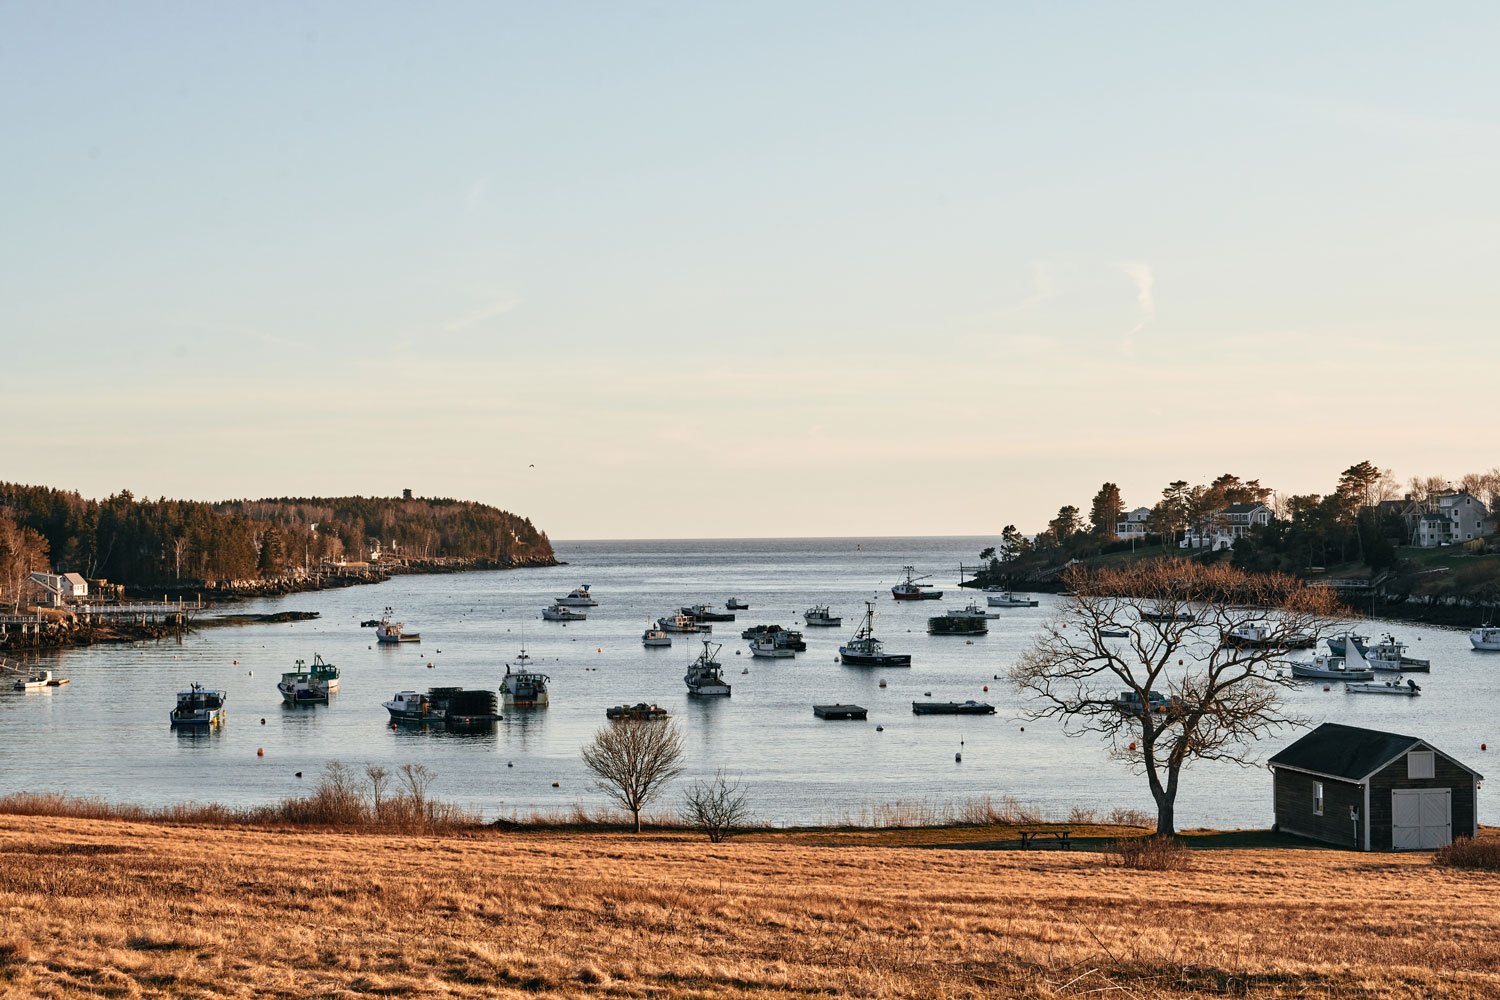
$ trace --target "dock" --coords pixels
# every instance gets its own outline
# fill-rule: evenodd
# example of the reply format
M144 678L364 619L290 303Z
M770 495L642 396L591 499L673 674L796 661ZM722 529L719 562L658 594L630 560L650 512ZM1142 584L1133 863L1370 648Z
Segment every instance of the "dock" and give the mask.
M827 705L814 705L813 710L816 717L828 720L865 720L867 716L867 708L851 704L829 704Z
M995 714L996 710L993 705L986 703L971 700L964 702L912 702L913 714L972 715L984 715Z

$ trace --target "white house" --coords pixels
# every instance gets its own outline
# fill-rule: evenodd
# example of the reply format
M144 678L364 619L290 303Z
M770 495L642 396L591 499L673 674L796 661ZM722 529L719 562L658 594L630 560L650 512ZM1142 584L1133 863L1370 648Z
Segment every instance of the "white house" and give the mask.
M1208 547L1216 551L1232 547L1235 541L1244 536L1254 527L1268 525L1274 516L1270 508L1264 504L1256 502L1233 504L1217 512L1209 519L1209 523L1189 527L1179 547L1198 548Z
M1418 547L1432 547L1444 544L1459 544L1481 538L1495 530L1494 522L1482 501L1466 492L1435 497L1428 502L1432 510L1419 518L1415 527L1413 541Z
M1121 540L1143 539L1147 533L1147 523L1152 512L1151 508L1140 507L1133 510L1123 513L1116 526L1116 536Z
M64 597L71 600L87 597L89 593L89 587L86 579L79 574L73 572L60 574L61 585L60 589Z
M40 572L31 572L28 577L28 582L41 589L53 606L61 606L70 600L86 597L89 589L87 582L80 574L74 573L55 574Z

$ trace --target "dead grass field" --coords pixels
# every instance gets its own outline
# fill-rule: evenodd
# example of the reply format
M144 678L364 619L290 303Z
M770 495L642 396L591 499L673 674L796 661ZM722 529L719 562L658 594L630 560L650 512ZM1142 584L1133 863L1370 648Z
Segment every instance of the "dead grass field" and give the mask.
M1091 852L962 850L909 846L879 835L763 835L714 846L691 836L516 832L422 837L176 826L74 818L0 816L0 993L21 997L517 997L534 995L628 997L1177 997L1204 993L1264 997L1500 997L1500 880L1495 875L1436 868L1428 855L1360 855L1333 851L1252 849L1193 851L1189 870L1161 873L1119 869ZM996 837L941 830L938 842L962 843Z

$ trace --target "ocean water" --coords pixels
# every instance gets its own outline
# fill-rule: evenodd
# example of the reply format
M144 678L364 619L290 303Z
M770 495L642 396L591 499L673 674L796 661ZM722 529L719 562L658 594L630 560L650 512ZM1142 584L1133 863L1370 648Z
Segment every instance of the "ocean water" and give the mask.
M1060 817L1073 808L1153 807L1143 779L1109 758L1097 738L1064 736L1056 722L1026 720L1023 698L1002 678L1062 598L1039 594L1039 608L1000 610L985 637L931 637L924 630L927 616L967 603L971 593L954 588L960 562L974 563L985 538L876 539L585 541L555 543L561 568L394 578L385 584L245 602L223 610L239 612L318 611L315 622L203 629L177 640L56 652L38 658L73 683L41 694L0 693L0 791L44 790L141 803L208 801L255 805L306 791L329 760L357 767L421 762L437 773L433 794L480 810L490 818L541 808L605 805L578 756L611 705L647 701L668 708L682 728L688 750L686 781L723 769L743 779L758 817L790 825L857 820L891 803L939 808L976 798L1009 796ZM1291 711L1313 722L1339 721L1423 736L1483 773L1500 745L1500 654L1474 653L1463 632L1399 623L1366 622L1366 634L1392 630L1435 665L1419 699L1354 696L1310 682L1291 694ZM523 639L536 667L550 676L551 706L540 710L508 710L492 733L464 736L391 728L381 703L398 690L444 685L495 688ZM1270 776L1263 766L1197 765L1184 776L1178 825L1265 826L1271 822ZM692 602L722 606L731 595L751 603L735 622L713 626L732 697L690 699L681 678L702 640L675 635L672 648L643 648L638 637L647 622ZM817 602L845 616L843 628L803 629L809 649L790 660L753 659L739 633L748 624L775 622L798 628L801 611ZM328 706L285 708L275 687L280 672L318 652L342 668L341 690ZM166 720L176 692L194 680L228 691L228 720L220 732L190 736L171 731ZM912 668L845 668L835 652L874 597L878 632L890 651L912 653ZM582 623L541 620L541 607L586 581L601 602ZM423 642L381 648L360 624L389 605ZM894 603L888 590L909 563L946 591L942 601ZM999 711L988 717L913 716L911 701L989 700ZM828 722L813 717L813 703L854 702L869 708L868 722ZM1500 797L1480 794L1482 821L1500 824ZM1265 742L1265 757L1296 737L1285 731Z

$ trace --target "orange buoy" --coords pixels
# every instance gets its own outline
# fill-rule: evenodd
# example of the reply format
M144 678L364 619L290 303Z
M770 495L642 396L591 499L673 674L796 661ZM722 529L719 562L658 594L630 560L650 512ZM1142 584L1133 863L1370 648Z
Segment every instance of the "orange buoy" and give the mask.
M257 757L264 757L265 753L263 746L262 748L258 748L257 753Z
M1138 748L1136 742L1132 741L1129 745L1129 750L1134 751Z

